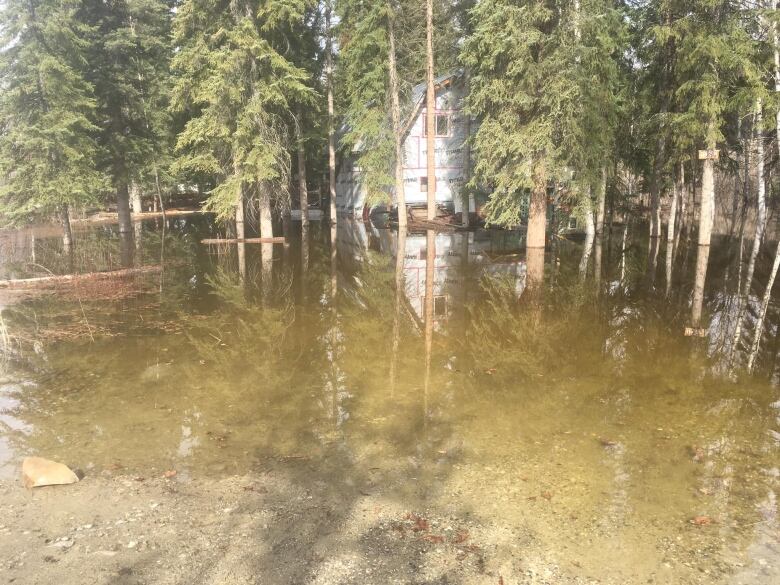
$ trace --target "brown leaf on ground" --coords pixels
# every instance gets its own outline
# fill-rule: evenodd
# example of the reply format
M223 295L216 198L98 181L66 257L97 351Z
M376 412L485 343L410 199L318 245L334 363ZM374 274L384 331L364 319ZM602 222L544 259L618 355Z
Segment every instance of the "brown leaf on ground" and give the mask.
M141 476L137 476L139 477L135 477L134 480L138 482L142 482L145 481L146 478Z
M167 479L171 479L177 475L177 471L175 470L168 470L164 472L163 477Z
M697 516L691 519L690 523L697 526L703 526L711 524L713 522L711 517L702 515L703 516Z
M424 518L411 513L406 515L406 519L411 520L414 524L412 528L413 532L426 532L430 530L430 526L428 521Z
M466 529L458 531L452 541L456 544L460 544L466 542L470 538L470 534Z
M422 540L436 544L444 543L444 537L442 536L430 534L426 534L421 537Z
M504 581L502 576L499 576L498 585L504 585Z
M552 499L552 493L549 491L545 491L540 494L540 496L549 501Z

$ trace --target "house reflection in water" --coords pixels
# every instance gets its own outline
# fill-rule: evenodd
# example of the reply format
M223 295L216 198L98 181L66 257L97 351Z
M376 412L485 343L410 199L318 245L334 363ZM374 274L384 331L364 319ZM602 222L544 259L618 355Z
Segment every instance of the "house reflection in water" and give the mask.
M436 326L448 319L455 307L460 307L466 302L484 276L502 277L513 283L517 296L521 296L526 286L526 264L521 255L520 237L517 233L505 231L454 232L438 232L435 237L434 276L433 288L434 300L433 314ZM340 261L347 263L346 269L351 270L349 265L365 260L366 251L371 250L395 258L399 232L388 229L379 229L372 224L357 220L347 219L339 222L338 237L338 249ZM406 233L403 266L406 299L420 323L424 322L426 282L427 235L425 231Z

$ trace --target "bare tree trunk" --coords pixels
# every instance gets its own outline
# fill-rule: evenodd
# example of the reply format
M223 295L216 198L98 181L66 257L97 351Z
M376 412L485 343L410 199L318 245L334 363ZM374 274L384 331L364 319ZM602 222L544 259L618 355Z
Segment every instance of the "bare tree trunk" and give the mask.
M585 229L586 237L579 266L579 275L581 280L584 280L587 276L589 261L590 256L592 252L595 235L595 225L590 191L586 198L585 221Z
M270 194L268 184L262 183L257 185L258 204L260 231L261 238L273 238L273 223ZM261 243L262 281L264 292L264 297L267 297L266 293L270 290L272 282L273 243Z
M714 219L714 166L716 153L715 144L708 144L706 157L703 162L700 213L699 222L698 245L703 246L709 246L711 241L711 237Z
M545 248L546 240L546 221L547 199L547 179L545 169L542 163L537 163L534 179L534 187L531 193L530 199L527 231L526 238L526 248Z
M763 117L762 112L762 103L760 99L756 102L755 126L756 132L757 200L757 213L755 231L745 279L739 292L739 299L734 332L729 350L729 361L732 361L742 334L742 323L744 319L744 314L748 301L756 263L765 232L767 219L766 198L766 185L764 177L765 165L765 159L764 138L762 130Z
M464 113L465 118L464 131L466 137L463 144L463 185L461 189L462 207L462 223L463 227L469 227L470 223L470 194L467 186L471 178L471 150L470 146L471 128L471 117L469 113ZM470 86L468 74L467 72L465 81L467 95Z
M624 224L621 246L620 278L620 282L621 286L625 283L626 271L626 260L628 232L628 223L627 220Z
M750 353L748 359L747 367L748 372L752 372L758 353L769 303L770 303L772 290L777 273L780 266L780 241L778 241L773 264L763 298L760 312L757 321Z
M683 227L687 222L687 201L689 197L689 191L685 179L685 166L683 162L681 162L679 168L679 174L678 199L679 203L678 208L678 222L679 226L677 230L677 235L682 231ZM674 239L678 239L676 235Z
M305 152L302 129L300 127L302 116L299 109L298 116L297 158L298 166L298 184L301 213L301 222L303 227L307 227L309 222L308 205L308 196L306 176L306 167Z
M602 175L597 197L595 233L598 236L602 235L604 230L606 196L607 180L607 172L606 168L602 168Z
M132 232L132 221L129 200L129 192L127 179L124 175L117 178L116 190L117 204L117 209L119 228L119 232L128 234Z
M708 260L710 252L710 245L699 245L697 252L697 259L691 318L693 328L699 328L701 325L701 320L703 308L703 304L704 292L708 267Z
M65 252L69 254L72 250L73 246L73 238L70 217L69 208L67 203L60 208L60 219L63 230L63 248ZM33 250L34 248L34 239L33 241Z
M426 50L427 62L426 69L427 79L426 102L426 121L427 155L427 220L434 220L436 216L436 176L435 139L436 135L435 118L436 101L433 44L433 0L426 0Z
M774 84L776 94L780 94L780 42L778 38L776 23L773 20L771 27L774 52ZM780 109L777 109L776 114L776 143L779 155L780 153ZM778 0L773 0L772 4L773 10L777 10L780 3Z
M133 214L143 213L143 205L140 186L137 182L131 181L129 189L131 205Z
M395 190L398 214L399 229L405 230L407 225L407 213L405 197L404 171L403 131L401 123L399 88L396 59L395 34L394 26L395 22L395 7L390 4L388 12L389 13L388 24L389 56L389 77L392 106L392 120L394 136L395 156Z
M240 185L237 192L236 201L235 219L236 237L239 241L237 246L238 258L238 262L239 274L243 280L246 276L246 266L245 245L242 245L242 242L245 238L245 211L244 207L245 203L243 186ZM238 172L237 165L236 172Z
M325 17L326 21L326 72L327 94L328 120L328 165L330 208L330 220L333 225L337 225L336 188L336 170L335 147L334 112L333 79L333 58L331 20L331 15L332 9L331 0L327 0Z

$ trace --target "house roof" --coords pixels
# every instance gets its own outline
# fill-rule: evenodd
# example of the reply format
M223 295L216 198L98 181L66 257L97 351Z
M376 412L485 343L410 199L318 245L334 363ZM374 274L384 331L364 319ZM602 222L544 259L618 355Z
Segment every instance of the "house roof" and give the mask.
M459 69L457 70L451 71L438 76L434 80L434 84L437 88L441 86L445 86L461 77L463 74L463 70ZM415 104L425 96L427 86L427 82L422 82L414 87L412 90L412 102Z

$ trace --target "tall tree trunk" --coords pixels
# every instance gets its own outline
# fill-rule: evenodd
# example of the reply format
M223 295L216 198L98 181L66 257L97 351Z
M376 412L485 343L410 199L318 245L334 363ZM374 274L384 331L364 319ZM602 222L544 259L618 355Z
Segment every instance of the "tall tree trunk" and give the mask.
M711 241L711 237L714 219L714 169L716 152L714 143L710 143L707 148L707 153L702 165L702 181L699 225L698 244L701 246L709 246Z
M695 280L693 296L691 320L693 329L701 327L701 322L703 307L704 292L708 267L708 262L710 251L710 245L698 245Z
M528 222L526 238L526 248L545 248L546 234L547 188L547 181L546 172L543 163L538 162L534 174L534 186L530 196Z
M332 225L337 225L336 188L336 169L335 146L334 113L333 78L333 54L332 41L331 18L332 7L331 0L327 0L325 17L326 23L326 72L327 94L328 122L328 166L330 209L330 220Z
M436 166L435 149L436 139L435 114L436 106L433 37L433 0L426 0L426 54L427 58L426 71L427 86L426 95L426 126L427 148L427 220L434 220L436 216Z
M241 241L245 239L245 202L243 185L239 185L237 192L236 199L235 219L236 237L239 241L237 246L238 260L238 265L239 273L242 279L246 279L246 261L245 246ZM238 169L236 165L236 173Z
M770 303L772 290L780 264L780 241L778 241L773 264L763 298L755 329L754 336L747 364L747 368L750 373L753 370L758 353L769 303Z
M302 116L299 109L298 118L297 154L298 170L298 187L301 212L301 223L303 227L307 227L309 222L308 205L308 196L306 176L306 166L304 142L302 137L303 132L300 127L300 123Z
M463 113L465 118L464 127L465 139L463 143L463 180L461 189L462 209L462 225L469 228L470 222L470 194L467 186L471 178L471 145L470 141L471 133L471 115L468 113ZM465 75L466 95L470 90L470 86L468 72Z
M780 94L780 40L778 37L776 24L773 20L771 27L774 53L774 86L776 94ZM777 109L776 114L776 144L778 151L779 156L780 154L780 109ZM773 0L772 4L773 10L777 11L779 3L778 0Z
M585 218L585 233L586 237L579 266L579 274L581 281L587 277L587 272L589 263L589 259L592 252L595 235L595 227L594 216L592 206L591 193L589 192L586 199Z
M71 253L73 246L73 238L70 217L69 208L67 204L64 204L60 210L60 219L63 231L63 249L67 254ZM34 247L34 239L33 241L33 249Z
M389 77L391 97L392 118L395 152L395 192L397 205L399 229L405 230L407 226L407 213L405 196L404 171L403 130L401 122L400 101L400 92L397 71L395 37L395 9L394 5L389 5L388 31L389 49Z
M119 232L128 234L132 232L132 221L130 209L128 182L126 176L121 176L117 178L116 190L117 204L117 209L119 228Z
M748 263L745 279L739 292L739 299L737 311L735 328L729 352L729 361L732 361L742 334L742 323L744 319L744 314L748 301L756 263L765 232L767 220L766 197L766 185L764 177L765 165L765 159L764 138L762 130L763 119L762 110L762 103L760 99L756 102L756 113L755 118L757 182L757 208L755 229L751 252Z
M689 194L689 190L685 178L685 166L683 162L680 162L679 171L679 191L678 195L679 199L678 212L678 222L679 226L677 232L679 234L687 223L687 213Z
M597 196L596 215L595 232L597 236L602 235L604 230L605 211L606 199L607 177L607 172L606 168L602 168L601 175L601 181Z
M270 238L274 237L273 230L273 222L270 193L268 185L264 183L257 184L258 194L258 204L260 231L261 238ZM267 292L271 290L273 270L273 244L269 243L261 243L261 251L263 296L266 301L268 300Z
M136 181L131 181L130 184L129 190L132 213L136 214L144 212L140 186Z

